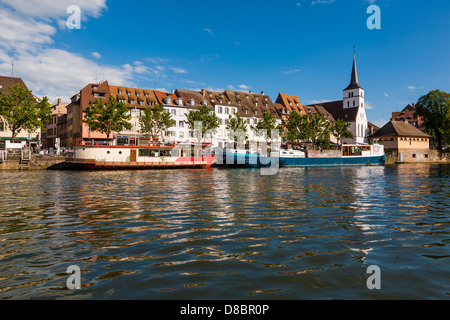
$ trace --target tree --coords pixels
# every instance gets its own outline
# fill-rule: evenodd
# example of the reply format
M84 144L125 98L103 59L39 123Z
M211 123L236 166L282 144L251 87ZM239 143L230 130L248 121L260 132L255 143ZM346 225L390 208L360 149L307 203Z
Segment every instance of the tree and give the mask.
M147 107L144 111L140 118L140 127L141 125L140 133L151 136L155 140L159 137L162 131L175 125L176 121L172 119L170 113L164 111L163 105L159 104L152 107Z
M317 148L329 149L330 145L331 124L325 117L325 116L317 112L317 113L307 115L311 127L312 137L313 146Z
M279 129L275 120L271 112L266 112L264 113L263 114L263 120L259 122L258 122L256 126L252 127L256 132L259 136L262 132L266 140L270 139L271 141L272 137L272 130L277 129Z
M132 116L128 113L129 109L124 103L118 101L112 96L110 96L106 104L99 99L93 103L85 110L85 119L81 121L87 124L91 130L100 132L106 134L108 143L109 143L109 138L112 132L121 132L124 128L129 130L133 127L129 121Z
M194 130L197 136L198 140L205 138L205 134L208 132L210 133L215 131L219 126L218 117L205 105L196 108L196 110L191 112L187 114L187 122L190 130ZM201 128L195 124L197 123L201 123Z
M248 139L247 132L247 126L246 121L245 121L236 113L234 117L231 115L229 115L228 123L226 127L228 131L228 137L234 141L235 142L240 142L244 141Z
M44 128L46 122L48 122L51 117L51 109L46 96L38 102L30 90L21 84L17 84L9 88L11 92L8 94L0 94L0 115L5 121L7 126L12 133L12 142L14 143L16 135L22 130L27 130L28 132L32 132L40 128Z
M328 149L330 145L331 124L321 113L308 114L303 116L294 111L291 114L286 124L287 132L286 136L289 141L311 141L314 148L319 147L324 149Z
M354 137L353 136L352 132L348 129L350 125L350 123L346 122L345 121L341 119L337 119L334 124L331 128L331 132L337 139L339 144L341 145L342 143L342 139L351 139Z
M437 149L442 151L444 146L450 144L450 94L439 90L434 90L419 98L416 107L415 117L422 117L425 130L425 132L431 135L437 146Z

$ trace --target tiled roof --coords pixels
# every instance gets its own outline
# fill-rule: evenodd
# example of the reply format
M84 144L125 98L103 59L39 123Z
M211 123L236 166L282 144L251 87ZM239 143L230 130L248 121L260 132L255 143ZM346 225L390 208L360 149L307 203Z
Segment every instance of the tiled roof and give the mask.
M431 136L425 133L418 129L414 126L406 122L400 121L391 121L386 124L380 129L369 137L371 138L387 136L415 137L423 137L430 138Z
M280 104L289 111L289 113L293 112L294 111L300 114L305 114L306 112L299 99L298 96L293 95L289 95L281 93L279 93L276 102Z
M248 117L263 118L263 113L268 112L272 114L275 119L279 119L280 117L277 109L273 103L268 95L262 94L257 94L249 92L245 92L237 91L226 90L225 94L232 105L238 106L238 112L239 116L244 117Z
M0 76L0 86L2 86L1 90L0 88L0 93L5 94L9 94L10 92L10 87L12 87L16 84L20 84L24 86L28 90L27 86L21 78L13 77Z
M347 122L352 122L356 121L359 109L359 108L356 107L352 108L344 108L343 105L343 100L338 100L336 101L327 102L319 104L329 113L330 113L334 120L341 119ZM315 107L319 105L314 105Z
M197 91L194 91L177 89L175 92L177 99L181 99L178 101L181 101L183 106L189 108L196 108L205 105L209 108L211 109L213 108L210 102L203 96L201 92Z
M110 94L114 97L119 100L125 100L126 105L131 106L130 100L135 100L135 106L138 108L144 108L159 103L154 91L147 89L133 88L118 86L109 86L110 90ZM139 104L143 101L143 105Z

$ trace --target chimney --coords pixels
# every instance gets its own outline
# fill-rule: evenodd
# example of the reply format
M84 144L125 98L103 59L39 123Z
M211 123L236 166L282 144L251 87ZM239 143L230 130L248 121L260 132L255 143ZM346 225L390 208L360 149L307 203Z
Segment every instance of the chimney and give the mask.
M57 105L61 105L61 99L60 98L56 101L58 101Z
M261 95L265 95L264 91L261 91Z

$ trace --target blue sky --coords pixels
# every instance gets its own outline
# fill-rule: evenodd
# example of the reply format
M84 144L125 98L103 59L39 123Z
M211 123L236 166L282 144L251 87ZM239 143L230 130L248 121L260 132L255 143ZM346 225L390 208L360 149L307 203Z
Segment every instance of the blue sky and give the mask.
M10 75L13 60L15 75L23 78L34 92L55 99L59 97L67 99L88 83L96 80L108 80L111 84L168 90L179 88L197 90L204 88L219 90L232 89L259 92L263 90L275 100L279 92L297 95L304 104L341 99L343 89L349 84L354 45L356 49L359 80L365 90L368 120L380 126L390 119L391 111L398 111L430 90L438 89L450 92L450 2L446 0L421 1L391 0L352 0L234 1L190 1L44 0L0 0L0 74ZM67 17L66 7L73 4L79 5L82 13L81 30L68 30L65 24ZM368 30L366 22L370 15L366 11L371 4L379 5L381 12L381 30ZM23 27L15 28L17 22L22 22Z

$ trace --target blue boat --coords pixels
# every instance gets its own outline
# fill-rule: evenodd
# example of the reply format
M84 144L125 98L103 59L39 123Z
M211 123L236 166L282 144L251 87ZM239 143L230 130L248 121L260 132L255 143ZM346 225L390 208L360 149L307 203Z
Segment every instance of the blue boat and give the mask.
M261 156L257 151L241 150L227 150L223 152L222 163L218 162L217 166L229 167L252 168L270 167L272 165L283 167L297 167L320 166L344 166L381 165L385 165L385 155L383 145L345 145L339 150L323 150L325 151L311 150L305 152L297 150L281 150L277 152L272 152L270 156Z

